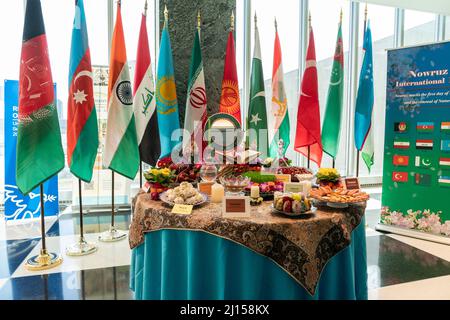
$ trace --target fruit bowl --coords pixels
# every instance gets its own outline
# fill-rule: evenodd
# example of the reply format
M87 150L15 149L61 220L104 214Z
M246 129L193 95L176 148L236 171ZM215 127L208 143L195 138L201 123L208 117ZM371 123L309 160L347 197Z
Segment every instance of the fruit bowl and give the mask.
M250 178L242 176L240 176L226 175L219 178L220 183L225 187L225 191L230 195L242 195L243 193L244 188L249 185L250 179Z

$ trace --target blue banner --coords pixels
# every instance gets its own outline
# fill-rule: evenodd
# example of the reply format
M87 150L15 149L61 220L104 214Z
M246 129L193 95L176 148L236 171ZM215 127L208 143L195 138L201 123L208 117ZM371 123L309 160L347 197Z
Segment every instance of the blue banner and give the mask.
M19 83L15 80L5 80L4 95L4 102L5 118L4 128L5 164L5 179L4 183L5 187L4 199L5 215L6 220L17 220L33 218L38 218L40 215L40 192L38 187L26 196L23 196L16 185L16 179L15 175L16 169L16 151L18 127L18 91ZM53 216L57 215L59 210L58 203L58 178L55 176L44 183L45 216ZM56 98L56 84L55 86L55 100Z

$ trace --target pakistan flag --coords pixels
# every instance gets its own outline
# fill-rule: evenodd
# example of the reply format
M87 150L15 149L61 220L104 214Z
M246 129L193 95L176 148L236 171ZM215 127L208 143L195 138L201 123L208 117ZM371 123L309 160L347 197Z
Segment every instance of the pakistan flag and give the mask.
M333 158L335 159L339 145L339 141L343 101L343 92L344 88L343 75L343 49L341 23L339 26L335 52L331 74L326 106L325 116L322 129L322 139L323 151Z
M260 43L259 38L259 33L256 24L256 16L255 19L255 39L254 54L252 63L250 95L249 107L247 119L247 147L252 150L256 150L261 153L260 157L265 159L268 155L268 133L265 96L263 71L262 67Z

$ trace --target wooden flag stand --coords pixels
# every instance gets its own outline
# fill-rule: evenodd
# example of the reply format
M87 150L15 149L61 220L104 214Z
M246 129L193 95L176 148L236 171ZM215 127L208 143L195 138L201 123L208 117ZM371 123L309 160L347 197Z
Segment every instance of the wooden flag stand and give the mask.
M78 179L79 199L79 203L80 225L80 234L79 241L67 247L66 248L66 254L69 256L80 256L87 255L93 253L97 251L97 246L93 243L89 243L85 241L84 236L83 218L82 197L82 183L81 179Z
M108 231L103 232L99 237L99 240L103 242L113 242L121 240L126 238L127 234L123 231L119 230L116 229L114 224L115 222L115 212L118 210L115 208L114 199L114 172L115 171L111 170L112 176L112 191L111 212L111 225Z
M57 266L61 264L63 260L60 255L56 253L48 252L46 245L45 224L44 193L43 189L43 185L41 182L40 187L40 205L41 227L41 238L42 246L39 254L32 257L28 259L25 265L26 269L32 271L36 271L49 269Z

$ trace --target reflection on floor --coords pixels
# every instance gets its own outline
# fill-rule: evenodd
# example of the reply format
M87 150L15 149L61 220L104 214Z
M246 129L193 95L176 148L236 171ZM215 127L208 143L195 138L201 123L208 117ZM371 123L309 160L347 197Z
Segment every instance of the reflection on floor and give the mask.
M129 274L130 252L127 240L111 243L102 243L97 241L99 233L108 229L110 222L110 213L89 213L84 216L85 230L87 240L97 242L99 248L95 254L82 257L69 257L64 254L65 246L76 241L79 231L79 216L68 209L57 218L46 220L47 246L50 250L62 253L65 262L56 268L39 272L29 272L24 267L24 260L38 252L40 248L40 238L39 221L20 223L0 223L0 299L72 299L76 300L91 299L133 299L133 294L129 288ZM369 201L366 216L369 299L450 299L450 246L443 245L391 234L383 234L374 230L374 226L379 222L380 198L375 196ZM130 223L130 212L119 212L116 216L116 225L119 229L127 230Z

